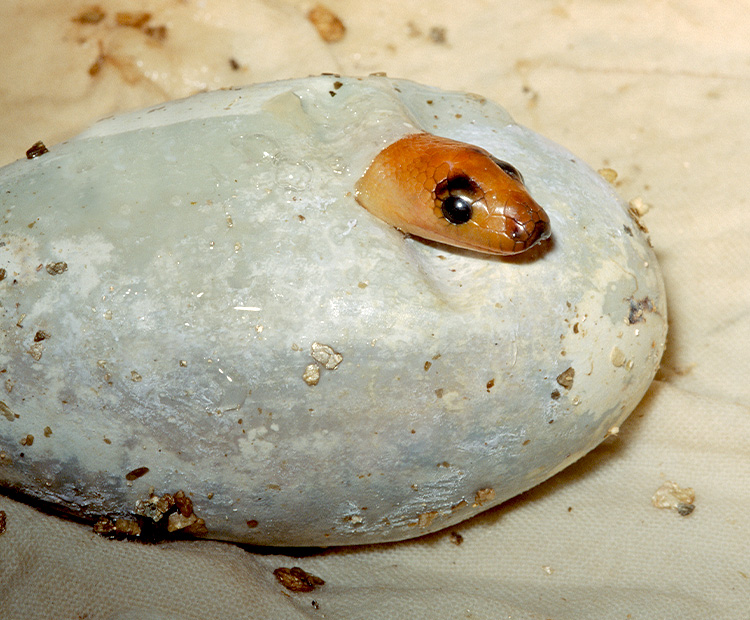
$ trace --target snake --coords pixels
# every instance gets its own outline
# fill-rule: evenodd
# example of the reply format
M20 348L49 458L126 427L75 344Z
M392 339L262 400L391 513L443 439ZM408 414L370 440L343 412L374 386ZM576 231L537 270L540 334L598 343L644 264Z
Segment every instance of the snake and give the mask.
M499 159L480 147L427 133L421 132L407 135L380 151L355 186L355 196L360 205L380 219L405 233L433 241L486 254L506 256L522 253L551 236L550 220L546 212L532 197L526 187L523 176L513 165Z

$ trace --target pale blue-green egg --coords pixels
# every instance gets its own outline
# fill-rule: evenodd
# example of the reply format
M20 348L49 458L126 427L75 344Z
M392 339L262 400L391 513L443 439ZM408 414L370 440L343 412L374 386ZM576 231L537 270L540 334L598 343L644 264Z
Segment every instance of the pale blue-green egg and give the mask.
M104 120L74 139L0 169L0 484L89 519L108 518L99 529L132 527L270 545L337 545L400 540L450 526L538 484L594 448L632 412L651 382L664 349L667 326L664 285L650 245L610 185L574 155L514 122L503 109L477 96L440 91L403 80L323 76L207 93ZM515 258L494 257L405 236L358 205L354 185L382 149L409 133L424 131L479 146L521 171L527 188L550 217L552 237Z

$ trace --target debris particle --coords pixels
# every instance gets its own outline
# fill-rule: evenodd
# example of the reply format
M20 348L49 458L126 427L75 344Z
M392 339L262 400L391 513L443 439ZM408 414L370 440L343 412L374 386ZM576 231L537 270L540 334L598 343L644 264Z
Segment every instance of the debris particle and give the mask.
M492 488L484 488L477 491L475 495L473 507L476 507L484 505L487 502L494 500L496 496L495 490Z
M204 520L193 513L192 503L182 490L172 495L167 493L160 496L152 491L147 500L136 500L133 518L118 518L113 522L114 517L101 517L94 526L94 532L101 535L115 537L138 537L142 536L163 538L167 533L185 532L195 536L202 536L208 533Z
M43 340L50 338L50 334L42 330L40 330L35 333L34 338L34 342L39 342Z
M120 534L131 537L138 537L141 533L141 528L137 521L121 518L117 518L114 524L114 532Z
M0 268L0 281L4 280L6 277L7 273L5 268Z
M451 507L451 511L454 512L458 510L462 510L468 506L468 504L465 500L461 500L459 503Z
M439 514L437 511L429 511L431 512L420 513L418 516L417 524L420 529L428 528Z
M311 346L311 356L318 362L328 370L332 370L336 369L343 359L342 355L336 352L333 348L328 345L317 342L313 342Z
M629 207L639 218L646 214L650 210L651 206L647 203L640 197L637 197L629 201Z
M94 533L104 536L112 535L116 533L114 524L109 518L102 516L97 521L94 525L93 528Z
M346 28L340 18L328 8L321 4L317 4L308 12L307 17L310 22L314 25L322 39L327 43L334 43L342 40L346 32Z
M159 25L157 26L146 26L142 28L143 33L147 36L154 40L159 42L163 42L167 37L167 27L164 25Z
M43 353L44 347L43 342L36 342L31 345L27 351L32 358L36 361L40 361Z
M118 26L129 27L140 29L151 19L151 13L145 12L118 12L116 15L116 22Z
M52 431L50 427L48 426L47 426L43 429L43 433L45 437L49 437L52 435Z
M675 510L682 516L689 516L694 510L695 493L693 488L682 488L672 481L667 481L660 486L652 497L652 503L654 507L661 509L671 509Z
M92 77L96 76L101 70L104 63L106 59L104 55L100 54L89 67L88 70L89 75Z
M13 381L9 378L5 380L5 388L8 393L11 393L14 385Z
M425 361L424 366L424 371L428 371L430 368L432 364L430 361Z
M620 426L613 426L608 429L608 430L605 436L605 439L609 437L615 437L619 434L620 430Z
M320 377L320 367L316 364L309 364L306 368L302 376L303 380L310 386L313 386L318 384Z
M5 511L0 510L0 535L4 534L6 530L7 526L7 516Z
M559 391L560 390L554 390L550 395L553 400L557 400L560 398L561 394Z
M133 370L132 372L131 370L131 380L134 382L138 382L142 381L142 377L137 371Z
M574 369L571 367L569 367L559 375L556 379L557 383L567 390L571 389L573 385L575 373Z
M53 276L59 275L65 272L68 268L67 262L56 262L54 263L48 263L45 267L47 273Z
M193 513L193 509L192 500L187 496L183 490L179 490L174 494L174 498L175 504L180 513L184 516L189 516Z
M612 350L610 354L610 359L612 364L616 367L621 367L625 364L626 360L625 354L619 348L615 346Z
M449 536L450 540L450 542L458 546L462 544L464 539L462 535L459 533L455 531L451 531Z
M648 205L645 204L641 198L637 198L629 201L628 213L636 225L642 232L646 234L649 232L646 226L642 223L641 218L648 210Z
M445 44L447 40L447 28L443 27L436 26L429 29L428 36L431 41L436 44Z
M185 517L179 513L173 513L169 515L167 528L168 532L183 531L196 537L205 536L209 533L205 524L205 520L192 513L189 517Z
M237 60L233 58L229 59L230 68L234 71L238 71L241 67L241 66Z
M139 467L127 473L125 477L127 481L133 481L143 476L150 471L148 467Z
M34 440L34 436L30 434L27 434L27 436L21 439L20 443L24 446L29 446L33 445Z
M687 504L679 504L676 509L679 515L684 517L689 515L695 510L695 505L691 503Z
M249 520L248 519L247 524L248 528L253 529L258 527L259 523L257 520L253 519Z
M33 159L45 154L49 152L45 144L41 141L37 141L26 151L26 155L27 159Z
M412 21L408 21L406 25L408 30L407 36L411 38L416 38L422 36L422 32L416 23Z
M281 567L274 570L273 574L282 586L293 592L311 592L317 587L325 584L324 580L305 571L299 567L288 568Z
M646 319L644 315L645 312L654 312L654 306L648 296L640 300L636 300L633 296L627 300L629 304L629 312L627 322L631 325L641 322L645 322Z
M614 185L617 178L618 174L614 169L610 168L602 168L597 171L607 182Z
M490 392L493 386L494 388L495 382L495 378L491 379L487 382L486 387L487 392L490 393Z
M174 498L168 494L161 496L153 494L146 500L136 500L134 513L147 518L157 523L175 504Z
M71 20L81 24L96 24L103 20L105 16L104 12L98 5L94 5L85 9Z
M194 512L192 501L183 490L179 490L173 495L175 505L182 519L174 518L170 514L168 529L169 533L178 529L195 536L205 536L208 532L204 519L197 517Z
M355 526L361 525L365 521L361 515L348 515L343 517L343 521L350 523Z
M12 412L12 410L8 407L6 403L0 400L0 413L9 421L14 421L18 416Z

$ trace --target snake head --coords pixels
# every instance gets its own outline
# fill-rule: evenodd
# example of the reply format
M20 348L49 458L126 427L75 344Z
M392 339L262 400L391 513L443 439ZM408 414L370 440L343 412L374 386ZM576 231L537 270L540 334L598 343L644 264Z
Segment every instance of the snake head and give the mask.
M361 205L376 216L406 233L454 246L496 255L512 255L525 251L551 234L549 217L528 193L521 175L512 165L498 159L479 147L425 133L406 135L379 153L356 185L356 198Z

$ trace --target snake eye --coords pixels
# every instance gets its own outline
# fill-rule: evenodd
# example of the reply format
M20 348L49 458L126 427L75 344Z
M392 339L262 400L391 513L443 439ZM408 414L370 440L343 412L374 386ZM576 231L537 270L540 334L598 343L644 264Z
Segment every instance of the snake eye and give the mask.
M444 218L449 222L453 224L462 224L468 222L472 216L472 206L469 200L462 196L448 196L442 203L441 209Z
M436 185L435 192L435 205L441 210L436 213L452 224L464 224L472 218L473 212L472 204L484 195L475 182L466 175L460 174L445 179Z
M521 174L515 167L508 163L499 159L492 157L493 162L502 170L509 176L514 179L523 184L524 182L523 176Z

